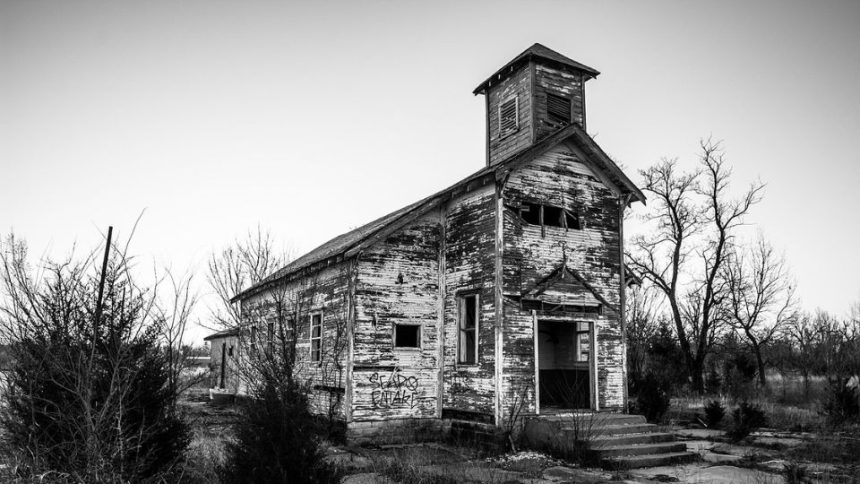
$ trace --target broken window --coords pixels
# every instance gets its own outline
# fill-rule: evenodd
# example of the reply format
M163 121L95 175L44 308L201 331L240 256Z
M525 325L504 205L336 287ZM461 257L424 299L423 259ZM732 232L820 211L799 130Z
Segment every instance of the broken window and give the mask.
M311 315L310 341L311 345L310 352L311 362L322 362L322 313L316 313Z
M545 226L560 227L564 227L565 220L564 219L564 210L560 207L545 205L543 208L543 223Z
M420 348L420 332L421 326L412 324L395 324L393 337L394 341L394 346L397 348Z
M547 118L550 124L559 127L565 126L569 124L571 120L571 102L569 98L557 94L547 93Z
M558 227L581 230L581 223L578 215L566 209L557 206L541 204L530 202L522 202L518 211L522 220L529 224L533 225Z
M465 364L475 364L477 361L477 353L479 309L477 294L462 295L459 300L459 327L458 350L458 363Z
M518 130L518 100L516 96L500 104L498 109L499 113L499 137L504 137Z
M590 354L590 327L588 323L581 322L577 322L576 339L576 361L581 362L588 362Z

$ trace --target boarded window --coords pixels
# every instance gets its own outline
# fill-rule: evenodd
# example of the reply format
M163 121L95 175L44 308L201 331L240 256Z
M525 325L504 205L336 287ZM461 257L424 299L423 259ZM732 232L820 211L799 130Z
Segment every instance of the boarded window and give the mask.
M569 98L555 94L547 93L547 117L550 124L560 127L570 124L571 119L571 102Z
M518 99L515 97L504 101L499 107L499 136L503 137L517 131L518 127Z
M322 313L317 313L312 315L311 316L311 329L310 334L311 352L310 357L313 362L322 362Z
M420 348L420 332L421 326L412 324L394 324L394 346L397 348Z
M478 313L479 307L477 293L461 296L459 302L459 327L458 350L458 363L465 364L475 364L477 360L478 326Z

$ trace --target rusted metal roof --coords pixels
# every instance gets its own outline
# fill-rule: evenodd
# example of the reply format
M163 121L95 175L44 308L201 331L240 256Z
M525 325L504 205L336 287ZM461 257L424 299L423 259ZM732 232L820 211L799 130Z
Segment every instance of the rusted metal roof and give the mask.
M234 296L231 301L235 302L257 293L274 284L316 264L328 262L337 262L354 255L363 248L375 242L380 234L383 234L402 223L431 210L443 202L478 187L486 185L491 178L501 179L519 165L528 162L547 150L567 140L571 140L579 146L592 158L592 164L603 172L636 200L645 202L645 196L623 173L617 166L578 125L572 124L560 130L505 161L479 170L445 189L414 203L388 214L358 228L338 236L328 241L293 261L260 282Z
M600 72L590 67L573 60L539 43L535 43L501 68L479 85L473 92L473 94L481 94L491 85L503 79L519 65L532 59L539 59L562 68L584 72L589 76L593 78L598 76Z

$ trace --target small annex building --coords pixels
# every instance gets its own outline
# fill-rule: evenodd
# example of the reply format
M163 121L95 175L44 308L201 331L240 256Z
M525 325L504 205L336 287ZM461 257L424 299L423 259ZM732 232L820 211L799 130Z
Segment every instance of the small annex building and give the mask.
M586 132L585 83L600 72L536 43L484 80L473 92L486 98L486 166L450 187L335 238L288 264L270 277L235 296L251 332L272 335L273 293L290 294L299 309L290 314L302 375L313 382L311 400L317 412L334 407L352 439L401 440L419 438L455 419L501 426L517 406L524 415L540 415L568 408L622 413L627 410L623 290L629 278L623 263L623 212L632 203L646 201L642 193Z
M210 346L209 369L209 387L216 390L236 394L240 388L240 380L236 365L240 364L239 355L239 328L233 328L219 331L205 337L204 341Z

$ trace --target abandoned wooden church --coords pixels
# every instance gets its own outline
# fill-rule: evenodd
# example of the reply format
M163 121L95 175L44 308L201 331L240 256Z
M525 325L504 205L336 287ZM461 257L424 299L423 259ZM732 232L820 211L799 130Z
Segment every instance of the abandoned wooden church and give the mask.
M312 403L321 413L332 404L352 437L397 440L417 438L456 420L503 425L512 408L520 407L523 415L541 415L568 408L622 413L627 408L623 289L630 277L623 265L623 213L630 204L646 198L586 132L585 83L599 72L536 43L498 70L473 91L486 99L487 150L485 166L451 187L333 239L282 268L271 277L235 296L245 315L271 312L274 291L283 291L304 302L294 315L298 368L312 383ZM267 319L247 318L258 325Z

